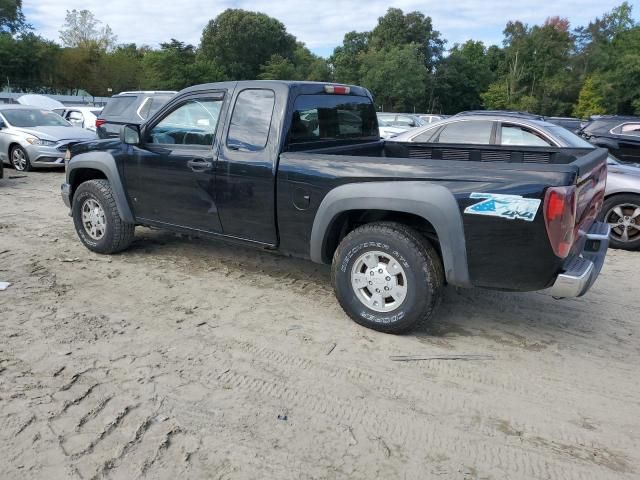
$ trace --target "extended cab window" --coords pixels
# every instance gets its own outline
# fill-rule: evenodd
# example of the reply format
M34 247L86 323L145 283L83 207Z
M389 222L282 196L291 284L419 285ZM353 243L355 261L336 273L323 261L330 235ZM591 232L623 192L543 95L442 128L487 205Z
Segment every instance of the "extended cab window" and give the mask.
M231 119L227 141L227 145L232 148L254 151L262 150L266 145L270 128L275 99L274 92L270 90L256 89L249 89L241 92L237 98Z
M501 145L526 146L551 146L550 142L537 133L524 127L513 125L509 125L503 124L501 130Z
M205 145L211 147L219 118L220 111L223 99L204 99L202 100L189 100L170 113L154 126L147 136L148 143L160 144Z
M302 143L312 141L374 137L378 136L376 113L369 97L349 95L317 94L319 95L300 95L295 100L293 116L288 138L290 144Z
M491 136L493 125L493 121L481 121L471 120L469 121L461 121L447 124L441 131L436 142L441 143L475 144L484 145L491 143Z

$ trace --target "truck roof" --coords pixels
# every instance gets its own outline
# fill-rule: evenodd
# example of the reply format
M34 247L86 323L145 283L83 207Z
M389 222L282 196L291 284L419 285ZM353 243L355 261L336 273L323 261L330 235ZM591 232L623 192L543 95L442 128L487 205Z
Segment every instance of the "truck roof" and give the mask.
M286 88L297 91L298 93L313 94L322 94L326 93L324 87L328 85L349 87L349 95L367 96L371 98L370 92L366 89L362 87L353 85L347 85L338 83L286 80L245 80L241 81L233 81L209 83L196 85L187 88L180 91L179 94L202 91L204 90L221 89L232 90L237 87L246 88L272 88L277 89Z

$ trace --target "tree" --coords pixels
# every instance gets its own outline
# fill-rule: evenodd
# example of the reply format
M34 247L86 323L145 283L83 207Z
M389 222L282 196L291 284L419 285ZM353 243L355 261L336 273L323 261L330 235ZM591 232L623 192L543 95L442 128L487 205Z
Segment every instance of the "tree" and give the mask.
M362 56L362 85L372 91L377 107L390 111L422 111L427 103L424 93L427 87L427 70L420 46L416 44L411 44L379 50L371 50Z
M593 76L589 76L586 80L579 93L578 102L575 107L573 113L577 118L588 118L592 115L605 114L607 109L604 106L604 98Z
M349 84L360 84L360 72L362 64L362 55L368 51L370 34L369 32L360 32L352 31L345 34L342 45L335 48L333 53L329 60L329 62L333 69L333 74L336 81Z
M223 68L226 77L233 80L254 79L260 74L262 65L266 64L275 54L292 61L296 43L295 37L288 33L284 25L279 21L265 14L237 9L227 9L208 23L203 32L201 41L200 54L204 59L211 61Z
M95 46L102 50L107 50L112 49L115 45L117 38L113 33L109 25L100 26L102 22L95 18L94 14L88 10L74 10L67 10L66 15L65 22L59 32L62 43L64 47L75 48L91 48Z
M297 71L293 63L288 59L278 54L273 54L269 60L261 67L261 72L258 77L259 79L299 80Z
M435 93L439 105L442 112L451 114L464 110L472 110L481 108L483 103L481 93L485 92L494 77L491 67L488 52L483 43L470 40L461 45L455 45L437 67Z
M417 11L404 14L402 10L397 8L389 8L386 14L378 19L378 23L371 33L370 43L373 48L380 49L395 46L401 46L409 44L416 44L425 61L425 65L430 71L442 56L445 42L440 38L440 33L433 29L432 19Z
M167 43L162 43L160 50L147 52L142 59L143 75L143 88L175 90L179 90L195 84L211 82L224 80L224 71L212 61L203 58L199 58L194 46L174 39Z
M0 32L7 32L14 34L22 30L25 30L30 27L26 24L22 9L22 0L0 0Z

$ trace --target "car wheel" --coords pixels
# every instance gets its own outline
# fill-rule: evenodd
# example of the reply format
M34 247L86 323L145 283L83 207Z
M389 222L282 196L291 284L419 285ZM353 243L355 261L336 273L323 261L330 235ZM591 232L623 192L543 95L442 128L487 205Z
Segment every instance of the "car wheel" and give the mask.
M610 244L613 248L632 250L640 248L640 195L630 194L620 194L606 199L603 206L600 219L608 223L611 227Z
M126 249L131 243L134 237L135 225L123 221L119 214L110 184L107 180L100 179L86 181L79 186L73 196L72 214L76 231L83 244L89 249L95 252L105 254L115 253Z
M430 317L441 298L444 279L443 268L439 255L429 241L414 230L401 224L389 222L367 224L352 231L341 242L334 255L332 269L332 281L337 299L347 314L357 323L372 329L389 333L401 333L413 328Z
M15 145L11 150L10 155L10 159L11 163L15 170L20 171L30 171L32 167L27 153L20 145Z

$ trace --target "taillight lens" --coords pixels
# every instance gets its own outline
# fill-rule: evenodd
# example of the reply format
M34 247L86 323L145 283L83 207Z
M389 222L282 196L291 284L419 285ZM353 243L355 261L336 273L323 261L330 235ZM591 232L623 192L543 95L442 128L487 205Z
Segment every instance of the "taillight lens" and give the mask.
M96 119L95 124L96 128L100 127L101 126L106 123L106 120L97 118L99 119Z
M547 190L544 202L544 218L549 239L554 252L559 258L566 258L570 251L575 240L576 206L576 190L575 186L570 186L566 187L552 187Z

